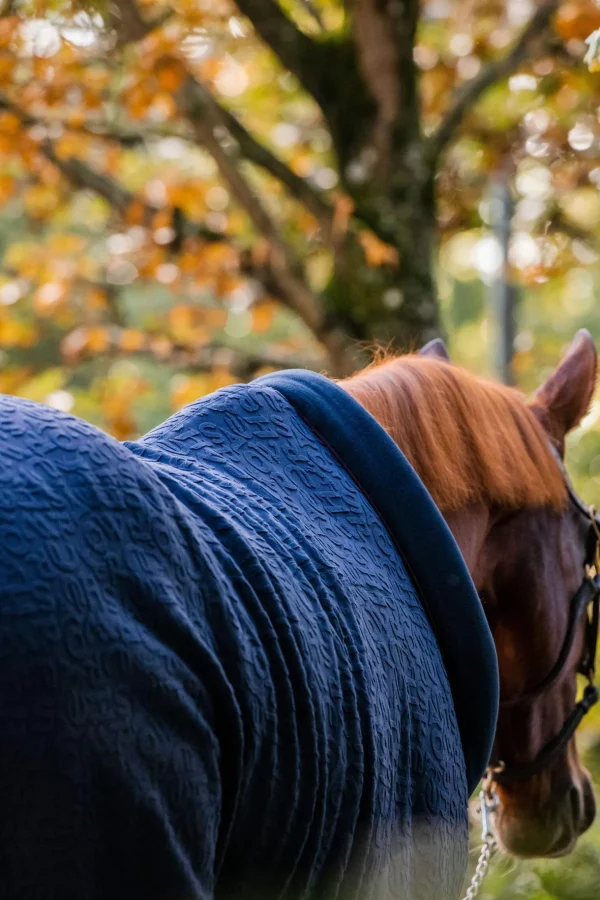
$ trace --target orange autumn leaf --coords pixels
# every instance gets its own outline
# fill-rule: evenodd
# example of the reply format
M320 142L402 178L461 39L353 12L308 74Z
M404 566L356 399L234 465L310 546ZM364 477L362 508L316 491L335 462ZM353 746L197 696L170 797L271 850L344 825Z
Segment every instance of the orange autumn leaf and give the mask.
M0 322L0 346L7 348L14 347L26 348L34 345L37 339L37 329L30 323L14 320L5 320Z
M4 174L0 174L0 205L6 203L12 196L15 190L15 179L9 175Z
M92 353L101 353L106 351L110 347L111 341L110 336L106 328L99 327L88 328L87 339L87 344L86 349Z
M0 113L0 133L7 135L16 135L22 130L22 121L17 115L10 112L5 111Z
M364 251L366 259L369 265L374 266L390 265L393 266L398 266L398 250L392 246L381 241L373 232L364 229L359 232L359 239Z
M348 195L342 194L337 194L334 201L334 211L332 227L332 233L334 237L341 237L347 233L351 216L354 210L354 201Z
M229 269L236 268L238 261L238 255L234 248L224 242L215 242L205 244L200 254L201 263L207 270Z
M584 40L594 31L600 27L600 9L593 0L583 0L583 2L568 2L560 5L555 18L555 28L558 34L565 40Z
M265 238L259 238L253 246L251 252L253 264L257 266L265 265L269 259L271 251L271 246L269 241Z
M274 304L268 303L263 303L252 309L252 330L259 333L266 332L272 327L275 314L275 308Z
M223 387L238 383L239 379L234 376L226 366L217 366L212 371L210 375L210 386L212 391L215 391Z
M124 216L126 224L131 225L141 225L144 221L146 208L142 200L135 198L125 211L125 216Z
M172 352L173 346L172 341L165 336L155 336L150 341L150 349L154 355L155 355L159 358L168 358Z
M107 296L105 291L98 287L94 286L89 288L85 291L84 298L85 306L91 310L96 310L105 309L107 306Z
M217 329L223 328L227 322L228 312L222 308L207 308L202 311L202 318L208 328Z
M191 376L178 376L173 385L171 391L171 401L172 405L175 410L179 409L193 402L211 391L212 387L210 377L202 374Z
M51 235L46 244L50 256L59 255L70 257L81 254L86 249L87 241L83 236L72 234L60 233L62 234Z
M124 441L132 438L137 432L137 426L133 416L118 416L114 417L107 417L107 424L108 430L118 441Z
M119 336L119 348L125 352L136 352L142 349L146 342L146 337L143 332L135 329L124 329Z
M172 58L167 58L159 63L155 71L155 76L162 91L169 93L173 93L178 90L182 84L186 74L183 65L179 60Z
M6 82L11 76L16 66L17 61L14 55L5 51L0 52L0 82Z
M168 317L169 328L172 335L178 342L183 343L187 342L194 325L194 311L190 306L178 305L173 307L169 310Z

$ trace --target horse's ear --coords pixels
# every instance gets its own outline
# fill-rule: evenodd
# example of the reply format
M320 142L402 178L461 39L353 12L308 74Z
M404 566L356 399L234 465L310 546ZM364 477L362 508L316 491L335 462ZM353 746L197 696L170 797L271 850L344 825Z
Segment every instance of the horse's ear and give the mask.
M564 446L565 435L578 424L587 411L591 401L595 386L597 366L597 353L592 337L586 329L581 329L576 335L558 366L537 391L532 399L530 406L549 434L562 450Z
M436 358L450 362L450 358L446 347L442 339L436 338L427 343L418 351L418 355Z

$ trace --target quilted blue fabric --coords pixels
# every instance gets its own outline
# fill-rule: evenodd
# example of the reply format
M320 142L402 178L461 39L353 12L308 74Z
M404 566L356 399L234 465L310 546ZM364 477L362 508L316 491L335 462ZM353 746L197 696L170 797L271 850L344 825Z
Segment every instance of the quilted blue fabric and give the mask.
M137 443L120 444L82 421L19 399L0 399L0 894L6 900L197 900L201 898L456 898L464 873L467 845L467 797L487 759L497 700L495 659L481 609L453 541L414 473L377 423L338 387L318 376L295 372L225 389L186 408Z

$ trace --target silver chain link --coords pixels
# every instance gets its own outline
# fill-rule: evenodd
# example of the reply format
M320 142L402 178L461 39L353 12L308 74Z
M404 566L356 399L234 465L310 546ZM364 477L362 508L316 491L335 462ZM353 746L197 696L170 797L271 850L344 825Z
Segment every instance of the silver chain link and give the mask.
M482 847L476 868L467 891L463 900L474 900L478 894L484 879L487 873L490 861L496 848L496 842L494 838L488 838Z
M489 772L479 795L479 807L481 816L483 844L474 874L463 900L474 900L478 894L489 867L490 861L497 847L497 843L492 826L492 816L498 805L498 798L493 789L493 774Z

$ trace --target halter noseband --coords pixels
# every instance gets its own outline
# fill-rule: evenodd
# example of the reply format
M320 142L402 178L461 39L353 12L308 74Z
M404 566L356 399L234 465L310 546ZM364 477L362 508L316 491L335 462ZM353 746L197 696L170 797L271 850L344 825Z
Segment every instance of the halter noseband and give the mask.
M583 654L576 670L588 679L582 699L577 702L558 733L547 742L531 762L507 765L503 762L489 763L488 777L501 784L526 781L546 768L555 757L565 748L583 718L599 698L599 691L594 682L595 660L600 618L600 518L593 507L587 507L576 494L558 454L551 448L565 479L569 500L589 521L589 525L583 581L571 600L568 625L564 640L556 661L546 676L533 688L501 702L500 707L510 707L532 699L542 694L552 686L562 673L570 655L582 616L585 616L585 638Z

